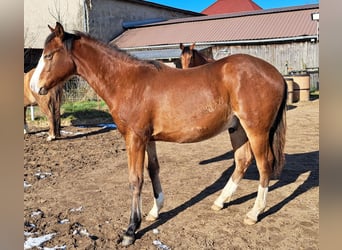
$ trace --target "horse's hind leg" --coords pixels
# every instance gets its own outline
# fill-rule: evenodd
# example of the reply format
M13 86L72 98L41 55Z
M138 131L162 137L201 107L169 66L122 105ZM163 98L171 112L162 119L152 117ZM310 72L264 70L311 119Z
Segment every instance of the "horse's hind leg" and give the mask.
M230 133L230 136L234 152L235 169L229 180L222 191L219 197L215 201L212 207L213 210L219 210L223 208L225 202L229 202L234 192L235 192L240 181L243 177L253 158L253 156L250 145L248 139L244 130L241 126L239 121L236 126L236 130L232 133Z
M257 196L253 208L248 212L244 221L245 224L251 225L256 223L258 219L258 215L263 212L266 206L266 199L268 191L268 187L270 179L272 172L272 167L274 158L270 147L268 138L268 134L259 134L254 136L250 136L250 141L253 152L256 160L256 164L259 172L260 177Z
M161 186L159 176L159 165L156 150L156 145L154 141L150 141L147 146L148 162L148 167L147 165L149 175L152 182L154 197L154 204L148 215L147 214L146 220L151 221L153 221L157 219L159 215L159 212L163 206L164 201L164 197Z

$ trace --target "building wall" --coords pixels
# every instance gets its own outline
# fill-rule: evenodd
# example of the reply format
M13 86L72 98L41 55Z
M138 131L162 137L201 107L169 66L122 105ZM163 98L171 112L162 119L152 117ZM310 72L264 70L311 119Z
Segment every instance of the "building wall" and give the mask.
M48 25L54 27L57 20L64 25L65 30L84 30L84 25L83 21L84 19L83 0L43 0L24 0L24 48L42 48L45 40L50 32Z
M167 19L194 16L196 13L164 7L160 7L156 5L145 3L143 1L115 0L24 0L24 48L42 48L46 37L50 32L47 25L54 27L56 20L63 24L64 28L69 31L76 30L87 32L99 39L107 42L123 32L122 23L129 21L139 21L144 19L159 18L163 18Z
M34 67L37 63L46 38L50 33L48 25L54 27L57 20L61 23L67 31L77 30L89 33L96 38L105 42L109 41L124 31L122 26L123 22L134 21L140 21L144 19L159 18L163 18L167 19L191 16L197 13L179 10L179 11L169 8L165 8L150 4L143 3L142 1L126 0L25 0L24 3L24 65L24 70L27 71Z
M151 5L143 5L134 1L114 0L92 0L91 5L87 5L88 9L87 10L89 14L88 22L89 26L89 33L93 36L106 42L108 42L123 32L124 30L122 26L123 22L134 21L140 21L145 19L158 18L170 19L175 18L187 17L194 16L189 13L178 11L173 11L172 9L162 8Z
M263 59L275 66L282 75L289 75L291 72L295 74L298 73L310 74L310 90L319 90L319 43L315 41L296 41L294 42L289 42L275 43L252 45L254 44L236 45L217 45L212 48L213 59L217 60L232 54L243 53L253 55Z
M212 48L213 57L216 60L232 54L240 53L244 53L256 56L261 58L267 61L273 65L283 74L287 74L291 71L297 71L304 70L307 68L319 68L319 43L307 41L297 41L295 42L272 43L266 44L261 44L253 45L255 44L237 45L217 45Z

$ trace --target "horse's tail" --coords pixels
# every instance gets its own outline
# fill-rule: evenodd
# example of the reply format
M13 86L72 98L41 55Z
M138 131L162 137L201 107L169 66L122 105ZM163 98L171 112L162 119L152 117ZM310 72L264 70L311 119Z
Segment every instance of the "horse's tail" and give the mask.
M272 127L270 133L270 138L269 138L272 151L274 156L273 167L273 173L274 177L279 177L281 173L285 163L284 149L285 147L286 124L287 92L287 85L285 79L284 80L284 85L283 96L282 101L277 114L276 119L273 126Z

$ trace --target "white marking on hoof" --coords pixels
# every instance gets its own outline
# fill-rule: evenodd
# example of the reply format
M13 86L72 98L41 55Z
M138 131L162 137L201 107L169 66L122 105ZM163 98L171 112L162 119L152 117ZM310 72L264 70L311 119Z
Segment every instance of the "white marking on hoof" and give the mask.
M260 185L259 184L257 197L256 199L253 207L247 214L245 220L244 218L244 223L248 225L252 225L256 223L258 221L258 217L264 210L266 206L266 199L268 191L268 187L263 187Z
M50 141L55 140L55 136L50 136L50 134L47 138L47 141Z
M162 192L158 194L158 198L156 199L154 199L154 204L152 208L146 218L146 220L151 221L155 221L159 216L159 212L162 208L164 203L164 196Z
M221 209L224 207L224 203L231 200L231 197L236 190L238 186L232 179L231 177L229 180L222 191L219 197L215 200L214 205ZM213 207L211 208L214 210L215 210Z
M135 238L130 236L124 235L122 239L121 245L124 246L128 246L133 244L135 240Z
M146 217L146 221L155 221L159 218L152 215L149 213Z
M222 210L223 206L222 207L217 205L214 203L211 207L212 210L217 211Z
M257 223L257 219L255 219L248 217L248 214L244 219L244 224L249 225L253 225Z

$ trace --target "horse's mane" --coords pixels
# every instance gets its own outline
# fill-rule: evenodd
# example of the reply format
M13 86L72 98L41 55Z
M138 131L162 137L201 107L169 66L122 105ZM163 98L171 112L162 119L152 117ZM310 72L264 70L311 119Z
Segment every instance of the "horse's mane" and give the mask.
M83 38L90 40L94 43L105 49L110 51L111 52L115 53L115 56L120 58L121 60L126 61L131 61L135 63L143 65L152 66L156 68L157 70L161 70L164 66L159 62L155 60L143 60L136 57L119 48L115 45L109 45L97 39L96 39L87 33L86 33L79 31L75 31L72 33L64 32L63 43L66 49L70 52L72 49L74 41ZM55 39L55 33L52 32L46 39L45 44L44 46L50 42L54 37Z

